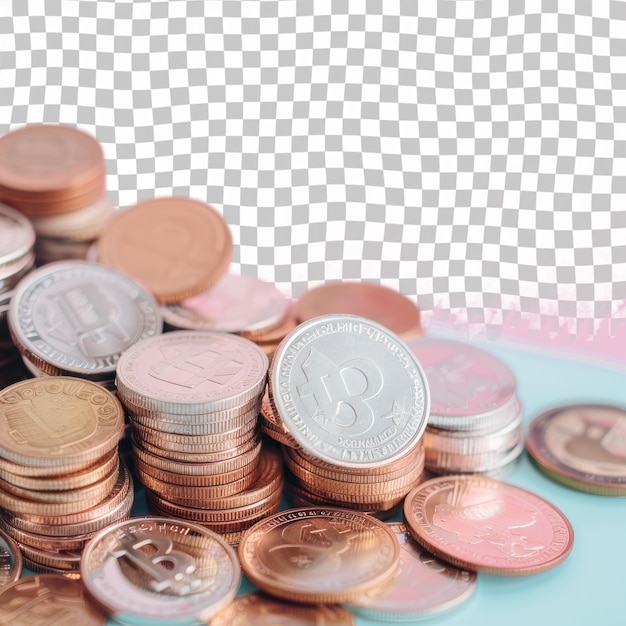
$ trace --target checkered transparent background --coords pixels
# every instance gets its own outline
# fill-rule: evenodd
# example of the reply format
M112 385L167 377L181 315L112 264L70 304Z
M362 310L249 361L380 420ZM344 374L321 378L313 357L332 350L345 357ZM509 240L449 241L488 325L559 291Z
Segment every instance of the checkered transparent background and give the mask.
M295 296L321 281L339 278L377 280L417 299L427 320L441 313L496 330L512 310L533 316L540 325L562 325L571 333L626 315L626 2L602 0L314 0L134 0L1 0L0 5L0 132L37 122L74 124L98 137L106 153L110 196L122 208L151 196L184 195L206 200L222 212L235 237L233 270L260 276Z

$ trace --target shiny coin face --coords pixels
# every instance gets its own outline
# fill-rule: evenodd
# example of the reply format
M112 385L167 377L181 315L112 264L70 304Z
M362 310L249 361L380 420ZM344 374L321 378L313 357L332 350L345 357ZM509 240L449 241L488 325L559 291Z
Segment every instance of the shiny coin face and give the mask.
M241 572L235 551L218 535L199 526L184 521L158 517L142 517L128 520L108 527L96 535L84 550L80 565L82 580L92 596L118 621L127 624L145 623L158 624L191 624L208 620L231 601L236 594L241 578Z
M617 407L598 405L577 405L552 409L535 418L530 424L526 439L526 449L542 470L554 479L575 489L601 495L626 496L626 410Z
M464 422L470 422L476 417L499 410L511 403L515 398L516 381L512 372L501 360L479 347L458 341L435 339L412 339L407 343L424 368L431 395L431 424L442 427L462 427Z
M21 353L41 369L52 375L65 374L76 375L93 380L112 377L121 354L137 341L161 333L162 321L156 303L151 295L131 279L115 271L97 264L81 261L60 261L45 265L33 271L19 283L11 300L8 317L11 332Z
M261 589L273 596L298 602L317 603L346 602L388 581L395 573L399 560L399 545L393 533L383 522L364 514L336 508L315 507L287 510L273 515L257 523L245 533L238 548L241 565L248 578Z
M0 590L7 585L15 581L20 577L22 570L22 558L20 550L18 546L14 540L2 530L0 530Z
M497 575L518 576L542 572L562 563L572 550L574 537L571 525L562 512L541 497L521 488L483 476L474 475L433 478L419 485L406 496L404 507L405 522L413 538L424 548L452 565L473 571Z
M426 618L454 608L469 598L474 593L476 582L476 573L454 567L438 559L422 548L411 537L403 523L389 523L401 546L400 563L396 576L385 586L362 596L348 607L357 614L382 621L410 621Z
M223 410L241 405L259 396L265 384L269 359L252 341L234 335L207 331L174 331L150 339L127 350L120 360L117 371L118 393L136 406L181 414L185 413L185 407L193 408L194 412Z
M349 467L373 467L400 457L417 445L425 429L429 414L429 393L424 373L416 358L403 342L381 325L361 317L345 315L330 315L316 318L302 324L286 337L279 347L272 361L270 389L277 410L285 426L296 441L306 452L334 464Z
M211 620L211 626L315 626L354 626L354 619L349 611L341 606L329 605L300 605L280 601L260 593L248 593L237 597L230 605Z
M252 335L278 326L288 314L290 304L286 297L272 284L251 276L227 274L209 289L193 297L184 299L179 303L163 307L162 311L165 322L176 328L194 330L211 330Z
M0 624L14 626L48 626L59 623L68 624L79 624L83 626L103 626L107 623L105 615L88 596L81 582L55 574L43 574L18 580L0 590Z

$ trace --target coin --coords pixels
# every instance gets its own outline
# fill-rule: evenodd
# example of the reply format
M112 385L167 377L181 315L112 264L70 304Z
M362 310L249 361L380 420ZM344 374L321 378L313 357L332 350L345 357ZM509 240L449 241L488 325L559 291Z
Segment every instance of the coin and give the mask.
M266 332L279 326L287 316L290 304L286 297L272 284L252 276L229 274L225 274L213 285L208 290L179 302L162 307L162 312L165 323L177 329L200 330L211 330L241 334L252 339L258 334Z
M347 602L367 591L385 583L395 574L399 560L399 545L393 533L385 524L373 517L343 509L315 507L286 510L263 519L246 531L238 547L240 561L243 571L255 585L272 596L296 602L313 603L334 603Z
M18 579L22 572L22 556L19 547L13 539L4 531L0 529L0 593L2 588Z
M608 496L626 496L626 410L617 406L593 405L572 405L551 409L534 418L529 426L526 438L526 449L540 468L553 479L579 491Z
M574 534L570 523L563 513L546 500L525 489L484 476L471 475L434 478L419 485L406 496L403 511L406 525L413 538L422 546L439 558L460 568L496 575L517 576L539 573L555 567L567 558L573 547Z
M313 625L328 626L354 626L354 619L348 610L338 605L300 605L279 601L261 593L256 592L241 595L214 617L211 621L211 626L273 626L280 623L292 626L309 626Z
M279 416L293 437L304 450L321 459L337 465L349 467L373 467L402 456L418 444L426 426L429 414L429 394L425 376L417 359L401 340L381 325L361 317L346 315L329 315L316 318L301 324L281 342L272 361L269 388Z
M48 626L52 624L81 624L81 626L105 626L106 617L87 595L81 582L54 574L42 574L18 580L0 590L0 626Z
M77 378L60 376L52 378L31 379L15 383L0 391L0 466L3 459L30 467L48 468L51 474L75 471L88 466L97 459L105 456L118 445L124 426L124 417L121 405L113 395L94 383Z
M235 551L218 535L198 525L179 520L147 516L132 519L110 526L96 535L83 551L80 567L83 582L91 595L119 622L128 624L147 619L153 624L192 624L208 620L235 597L241 578L241 571Z
M0 204L0 278L6 279L9 274L14 274L22 266L23 260L28 258L32 251L35 243L35 232L30 220L18 211L4 204Z
M473 572L456 568L438 559L422 548L412 539L404 524L395 522L389 524L401 546L399 569L395 577L384 587L375 589L348 605L349 609L358 615L379 621L391 621L404 622L427 618L455 608L470 597L475 589L477 575Z
M18 285L11 300L8 316L9 327L14 341L23 356L48 375L72 375L94 380L113 379L120 355L138 340L161 333L162 323L156 303L150 294L127 276L98 264L75 260L50 263L30 272Z
M420 318L420 311L416 303L399 292L381 284L361 282L337 281L323 284L309 290L299 297L294 304L294 315L298 323L305 322L315 317L333 314L346 314L364 317L380 324L397 335L407 338L421 335Z
M164 197L141 202L119 213L99 238L97 249L100 262L127 274L143 285L162 303L176 302L201 293L212 285L226 272L231 260L233 243L229 228L221 214L203 202L185 197Z
M240 406L260 396L266 384L268 360L264 353L252 342L244 338L229 334L207 331L173 331L146 340L127 349L118 362L116 383L119 395L128 400L136 406L152 410L181 414L187 409L191 413L218 411Z

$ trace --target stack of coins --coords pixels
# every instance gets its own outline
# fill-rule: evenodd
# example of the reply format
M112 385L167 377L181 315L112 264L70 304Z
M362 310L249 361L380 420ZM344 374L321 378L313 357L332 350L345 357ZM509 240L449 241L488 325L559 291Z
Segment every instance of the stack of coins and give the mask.
M422 338L410 340L408 345L424 367L432 398L431 413L423 439L426 455L425 468L433 474L478 473L502 473L512 467L524 448L521 404L516 393L516 382L513 373L501 360L481 348L460 341Z
M260 400L265 388L268 364L267 356L252 342L236 335L206 331L173 331L136 344L122 355L117 370L117 394L127 410L132 425L134 462L138 477L145 487L148 500L155 512L196 522L235 541L243 530L278 507L282 488L282 470L278 454L268 451L262 452L262 444L257 422Z
M38 264L72 258L85 258L86 250L102 233L116 212L106 193L106 170L103 152L100 143L89 134L70 126L44 124L35 124L16 129L0 137L0 200L20 211L30 218L37 234L36 251Z
M130 278L116 271L98 264L79 260L70 260L51 263L32 271L18 283L11 299L8 315L9 329L14 343L31 374L38 377L66 375L78 377L105 385L112 385L119 355L138 340L162 333L162 322L157 304L151 294Z
M394 289L375 283L344 281L337 281L323 284L308 290L297 299L294 305L293 315L297 325L319 316L333 314L345 314L361 316L380 324L402 339L406 339L423 336L420 310L415 302Z
M225 274L219 281L207 290L198 295L185 299L178 303L162 306L162 313L166 328L175 329L220 331L238 334L251 340L258 344L268 356L274 351L279 342L295 326L291 315L291 303L274 285L252 276Z
M268 390L268 400L262 409L262 423L264 431L283 445L283 455L289 472L287 476L289 493L296 504L332 505L379 514L392 511L419 480L425 463L421 440L429 415L429 396L425 378L418 361L404 343L385 327L362 317L347 315L324 315L302 323L281 342L272 361Z
M95 383L71 377L35 378L18 382L0 391L0 517L3 529L19 544L26 566L35 571L73 575L78 572L81 550L94 533L114 521L128 516L133 500L133 492L128 471L120 462L117 446L124 429L123 408L113 394Z
M34 245L36 236L31 221L18 211L0 203L0 387L4 387L25 377L24 369L21 363L20 355L10 336L7 320L8 311L13 289L22 277L26 275L33 268L35 261Z

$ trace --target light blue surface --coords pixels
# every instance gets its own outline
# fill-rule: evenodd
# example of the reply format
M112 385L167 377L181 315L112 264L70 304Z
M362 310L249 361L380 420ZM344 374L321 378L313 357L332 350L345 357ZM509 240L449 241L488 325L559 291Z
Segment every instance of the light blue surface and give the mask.
M570 489L550 480L538 471L524 454L519 463L505 480L531 490L554 504L568 517L574 529L575 539L573 551L563 564L545 573L522 577L499 577L479 574L476 591L469 600L447 613L425 620L403 623L455 626L503 626L586 625L617 626L626 624L626 498L594 496ZM477 344L499 356L513 371L518 381L518 394L523 403L525 424L548 408L571 403L611 403L626 407L626 367L594 363L579 357L491 342ZM375 626L383 623L357 617L357 626ZM250 591L252 587L245 579L240 591Z

